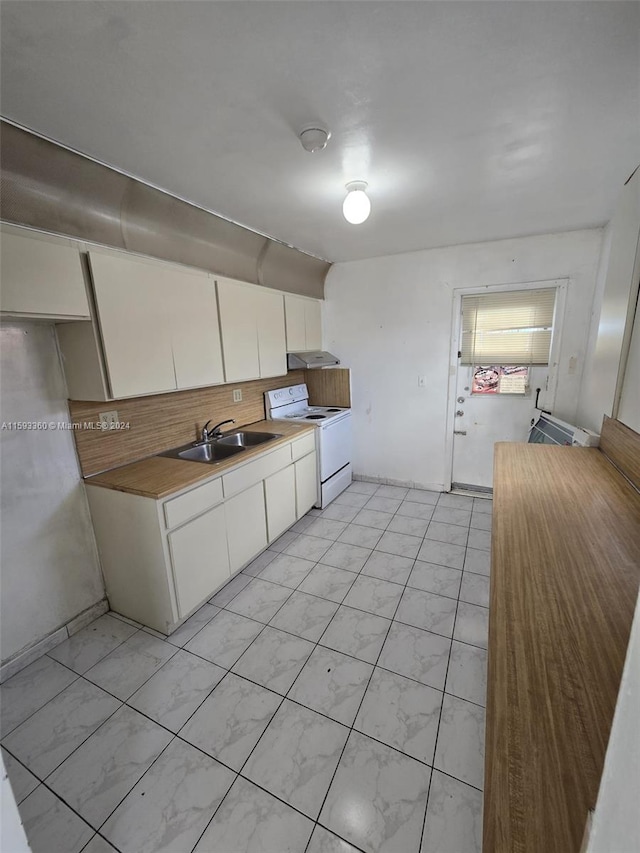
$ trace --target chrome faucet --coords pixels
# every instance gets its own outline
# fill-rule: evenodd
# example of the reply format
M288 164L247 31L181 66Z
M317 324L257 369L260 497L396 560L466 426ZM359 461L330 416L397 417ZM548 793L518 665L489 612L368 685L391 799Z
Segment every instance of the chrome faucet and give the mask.
M228 423L235 423L234 419L225 420L217 424L209 430L208 428L212 419L210 419L202 429L201 440L204 443L220 438L222 434L220 427Z

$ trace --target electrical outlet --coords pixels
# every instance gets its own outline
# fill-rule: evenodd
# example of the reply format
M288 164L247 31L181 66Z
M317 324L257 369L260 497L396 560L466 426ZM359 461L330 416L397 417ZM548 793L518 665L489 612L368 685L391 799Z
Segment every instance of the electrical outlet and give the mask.
M99 412L99 421L102 428L106 430L110 428L113 424L117 424L119 420L118 417L118 412L115 410L104 412Z
M240 389L234 389L233 392L233 402L241 402L242 400L242 390Z

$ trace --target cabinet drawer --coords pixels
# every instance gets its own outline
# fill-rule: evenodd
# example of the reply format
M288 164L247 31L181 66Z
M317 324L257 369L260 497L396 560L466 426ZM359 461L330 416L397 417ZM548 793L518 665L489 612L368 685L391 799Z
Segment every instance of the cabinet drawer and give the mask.
M315 440L315 429L312 433L308 434L292 443L292 460L295 461L312 452L316 449Z
M213 506L223 501L222 479L218 478L164 503L164 513L167 528L172 528Z
M230 472L222 477L225 498L239 493L285 467L291 463L291 448L288 444L281 447L265 456L245 465L237 470Z

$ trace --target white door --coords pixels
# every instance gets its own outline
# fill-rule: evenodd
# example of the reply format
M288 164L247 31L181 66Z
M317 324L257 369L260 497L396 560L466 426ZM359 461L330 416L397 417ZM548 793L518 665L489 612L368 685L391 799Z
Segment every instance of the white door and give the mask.
M461 291L456 297L459 305L452 335L452 355L453 377L449 397L449 420L453 433L453 445L451 478L452 488L466 488L492 489L493 483L493 466L494 446L497 441L527 442L530 426L538 414L536 407L536 389L540 388L539 407L553 409L560 342L561 321L564 309L565 280L556 280ZM473 387L474 368L496 366L493 359L481 365L462 364L459 357L458 346L462 347L461 327L462 296L518 293L552 288L556 288L555 299L555 310L548 365L529 365L527 393L489 393L496 387L504 388L495 371L488 370L479 378L483 384L484 393ZM517 334L523 334L528 330L524 329ZM503 366L510 366L507 360Z
M457 375L454 421L452 481L452 488L468 487L493 488L493 458L494 444L499 441L526 442L532 418L536 417L535 402L535 389L541 387L540 401L544 398L548 368L544 366L530 368L530 386L532 391L529 395L471 394L473 368L469 365L459 365Z

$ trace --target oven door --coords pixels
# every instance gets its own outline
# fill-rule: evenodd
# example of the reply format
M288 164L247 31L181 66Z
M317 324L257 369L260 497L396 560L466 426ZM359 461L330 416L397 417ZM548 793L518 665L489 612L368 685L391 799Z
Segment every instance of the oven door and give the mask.
M351 414L319 429L320 463L320 478L323 483L352 460L352 431Z

